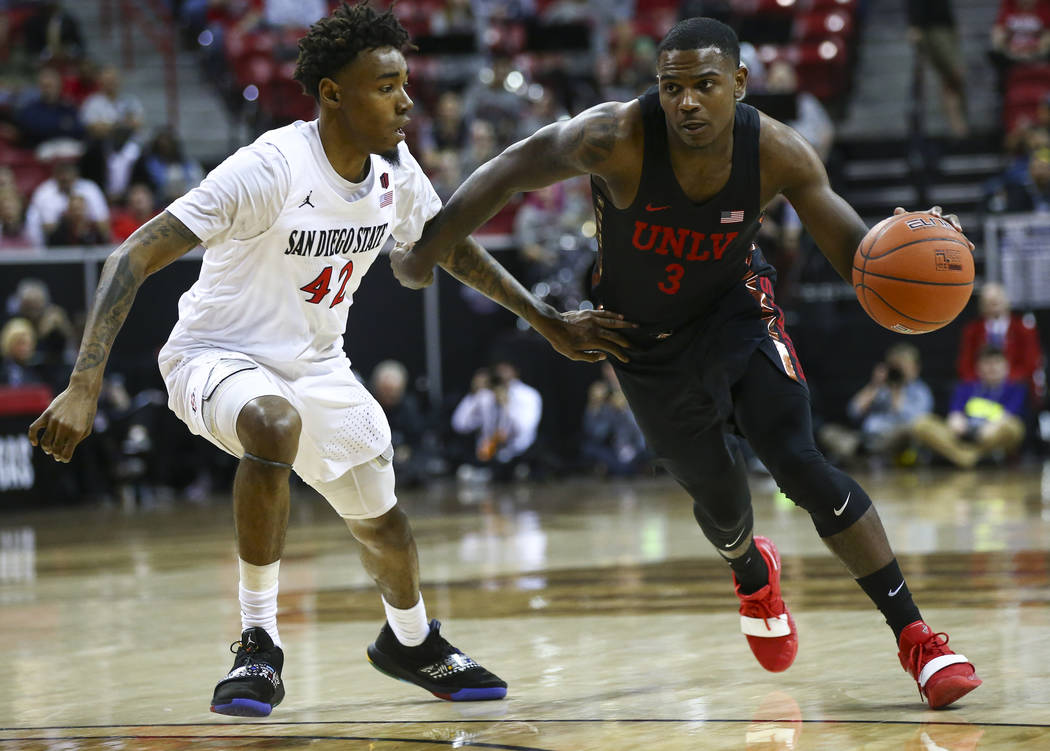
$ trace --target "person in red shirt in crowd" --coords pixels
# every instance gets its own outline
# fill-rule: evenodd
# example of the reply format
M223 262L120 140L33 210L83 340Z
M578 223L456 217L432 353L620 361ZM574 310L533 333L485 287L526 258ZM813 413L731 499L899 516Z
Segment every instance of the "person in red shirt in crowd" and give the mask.
M991 32L991 57L1002 76L1011 65L1044 61L1050 58L1050 0L1002 0L998 16Z
M964 381L973 381L978 379L977 366L979 354L987 345L1002 349L1009 365L1009 379L1019 381L1029 385L1031 405L1037 409L1042 406L1046 392L1045 362L1034 316L1011 313L1009 300L1004 287L998 283L985 283L980 292L979 308L980 316L966 325L964 329L957 364L958 377Z
M153 193L148 186L142 183L136 183L130 187L127 196L126 207L112 212L111 217L111 231L114 241L123 242L140 227L159 213L155 210Z

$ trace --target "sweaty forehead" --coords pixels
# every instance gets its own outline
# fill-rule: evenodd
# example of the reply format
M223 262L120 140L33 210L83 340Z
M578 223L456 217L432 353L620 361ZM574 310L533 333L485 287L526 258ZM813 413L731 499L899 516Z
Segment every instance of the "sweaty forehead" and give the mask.
M718 47L711 46L697 49L679 50L667 50L661 53L657 62L658 74L663 77L682 77L686 78L716 71L726 74L733 74L735 67L731 58Z

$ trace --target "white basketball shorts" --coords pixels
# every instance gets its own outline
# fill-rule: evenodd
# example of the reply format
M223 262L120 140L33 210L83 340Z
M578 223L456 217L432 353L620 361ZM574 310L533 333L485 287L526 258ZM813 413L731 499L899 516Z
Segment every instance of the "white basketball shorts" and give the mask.
M388 511L394 504L392 470L389 466L390 428L380 405L356 378L345 355L324 360L277 363L222 349L202 348L176 353L165 352L160 365L169 396L169 407L191 430L239 459L245 453L236 432L237 416L247 403L259 397L273 395L286 399L299 413L303 427L293 469L307 483L319 491L345 518L372 518ZM339 489L347 485L345 476L357 466L375 464L374 470L389 470L390 480L374 483L376 492L354 493L358 500L350 500ZM328 497L336 491L340 497Z

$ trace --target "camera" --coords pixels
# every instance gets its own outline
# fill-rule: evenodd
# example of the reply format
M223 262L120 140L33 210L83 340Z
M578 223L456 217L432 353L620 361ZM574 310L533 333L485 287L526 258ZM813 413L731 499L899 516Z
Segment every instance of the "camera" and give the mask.
M888 384L896 386L904 383L905 375L903 371L898 365L888 365L886 379Z

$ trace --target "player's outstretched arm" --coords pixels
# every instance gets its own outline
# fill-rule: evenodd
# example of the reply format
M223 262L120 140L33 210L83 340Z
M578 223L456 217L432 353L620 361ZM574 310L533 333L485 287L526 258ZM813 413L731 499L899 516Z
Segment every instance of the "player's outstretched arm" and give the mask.
M783 124L763 119L762 155L763 159L763 193L769 184L780 191L789 200L821 251L844 280L851 284L852 265L855 252L868 229L856 211L840 196L832 190L823 164L814 150L798 133Z
M531 136L511 146L476 170L459 188L438 215L428 222L419 241L411 248L399 248L391 253L391 264L395 275L403 285L413 288L425 286L431 281L433 267L459 249L463 240L494 215L518 192L535 190L574 177L587 174L602 176L613 155L623 123L622 103L609 103L596 106L569 120L554 123L541 129Z
M441 266L458 279L520 316L549 341L556 350L570 359L594 362L605 359L607 353L624 362L628 360L625 350L629 345L628 340L616 329L633 328L635 324L624 321L620 315L602 310L559 312L551 306L540 301L531 294L473 238L467 237L441 262Z
M167 265L199 244L198 238L180 221L168 212L164 212L140 228L108 257L104 265L77 359L67 387L29 427L29 440L59 462L68 462L78 444L90 433L103 380L103 373L113 343L132 305L138 289L146 277Z

